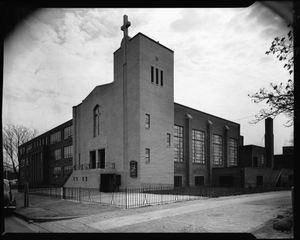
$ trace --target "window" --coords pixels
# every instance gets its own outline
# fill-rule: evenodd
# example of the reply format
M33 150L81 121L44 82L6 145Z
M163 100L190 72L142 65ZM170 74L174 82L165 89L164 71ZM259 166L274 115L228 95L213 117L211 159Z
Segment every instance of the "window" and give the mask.
M204 176L195 176L195 186L203 186L204 184Z
M194 163L198 163L205 164L205 133L201 131L196 130L192 130L192 162Z
M263 176L257 176L257 186L262 186L263 184Z
M261 157L262 163L263 166L265 163L265 158L263 153Z
M145 160L146 162L150 162L150 149L146 148L145 151Z
M183 162L183 127L174 125L174 161L177 162Z
M20 155L24 154L25 152L25 148L23 147L21 148L20 149Z
M174 176L174 187L181 187L182 185L182 176Z
M71 146L64 147L64 151L63 149L64 153L64 158L68 158L72 157L73 151L73 150L72 146Z
M237 140L235 139L230 138L229 141L229 166L237 166Z
M70 126L65 128L64 129L64 139L69 139L67 138L72 137L72 126Z
M61 141L61 131L59 131L50 135L50 144L51 144Z
M60 160L61 158L61 149L57 149L55 150L50 152L51 161L52 160Z
M167 133L167 146L171 146L171 134L169 133Z
M151 83L154 83L154 68L155 67L151 66Z
M156 83L158 86L159 82L159 71L156 67Z
M146 129L150 129L150 115L149 114L145 114L145 127Z
M93 116L94 132L94 137L95 137L100 134L100 107L99 105L95 105L97 106L95 107L93 112L94 118Z
M213 135L213 165L222 165L223 163L223 145L222 136L221 136L214 134Z
M32 149L32 144L29 144L26 149L27 153Z
M161 75L160 73L161 77L161 86L163 86L163 71L162 70L160 71Z
M72 166L63 166L63 172L64 176L68 176L71 172L72 168Z
M60 177L61 175L61 167L54 167L54 173L56 177Z

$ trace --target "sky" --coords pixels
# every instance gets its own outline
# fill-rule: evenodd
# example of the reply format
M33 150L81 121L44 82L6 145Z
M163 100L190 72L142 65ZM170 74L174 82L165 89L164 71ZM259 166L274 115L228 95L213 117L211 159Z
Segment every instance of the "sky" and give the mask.
M98 85L113 82L113 52L119 48L123 35L120 29L123 23L123 14L127 15L130 22L129 36L133 37L140 32L174 51L174 101L178 103L240 124L245 146L249 144L264 146L264 121L254 124L249 123L260 110L268 107L265 103L255 104L248 95L256 93L263 87L270 89L270 83L278 84L292 78L283 67L284 63L279 61L275 55L265 55L275 37L284 37L288 34L287 22L275 13L258 2L246 8L95 8L66 8L40 9L21 21L15 29L4 39L3 98L2 118L3 124L19 124L36 129L41 134L71 119L72 115L72 107L77 105ZM293 133L293 128L283 126L287 119L284 115L274 118L274 154L282 154L282 146L289 146Z

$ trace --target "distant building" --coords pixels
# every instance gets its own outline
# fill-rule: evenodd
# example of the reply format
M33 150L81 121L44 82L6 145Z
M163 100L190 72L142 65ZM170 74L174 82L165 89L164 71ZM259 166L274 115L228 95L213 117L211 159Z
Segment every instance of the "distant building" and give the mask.
M37 185L41 184L48 185L63 185L71 173L73 164L72 165L73 143L73 129L72 120L70 120L38 136L19 147L19 155L21 164L20 168L21 174L21 180L23 183L26 179L30 184Z
M214 175L213 185L244 187L273 186L293 186L293 156L291 148L284 147L284 154L287 150L289 154L277 155L274 156L274 145L273 122L273 118L267 118L265 121L265 147L250 145L243 145L243 137L241 141L239 152L239 167L228 169L213 169Z

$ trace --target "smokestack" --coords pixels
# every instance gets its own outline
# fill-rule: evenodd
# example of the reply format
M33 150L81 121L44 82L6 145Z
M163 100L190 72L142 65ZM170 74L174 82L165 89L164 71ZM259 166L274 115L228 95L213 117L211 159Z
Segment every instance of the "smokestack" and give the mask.
M239 141L239 146L244 146L244 137L241 135L240 134Z
M273 119L269 117L266 119L265 120L265 140L266 158L266 167L274 168L274 143L273 124Z

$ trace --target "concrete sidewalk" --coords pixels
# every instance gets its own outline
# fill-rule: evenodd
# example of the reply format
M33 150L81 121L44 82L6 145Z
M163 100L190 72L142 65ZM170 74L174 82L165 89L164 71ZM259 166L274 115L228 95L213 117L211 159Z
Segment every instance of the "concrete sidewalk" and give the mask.
M266 236L266 238L273 238L272 234L276 234L276 237L292 237L291 233L288 235L276 231L268 226L269 234L261 233L260 229L270 223L277 215L291 208L291 195L290 191L283 191L281 192L274 192L204 199L131 209L122 209L111 206L105 206L97 204L87 204L74 202L46 197L31 195L29 200L30 206L27 208L22 207L22 194L16 194L18 207L16 213L24 216L28 219L39 221L38 225L46 229L51 232L202 232L206 233L215 232L234 232L238 233L247 232L249 233L254 232L259 236ZM50 220L60 220L58 221L48 221Z
M13 190L13 194L16 198L17 204L17 208L13 214L27 221L31 220L36 222L55 221L60 220L69 219L97 214L109 211L115 211L120 209L110 205L101 205L93 203L85 204L73 201L68 201L61 199L54 198L41 196L30 194L29 197L29 207L24 207L24 193L20 193L16 190Z

